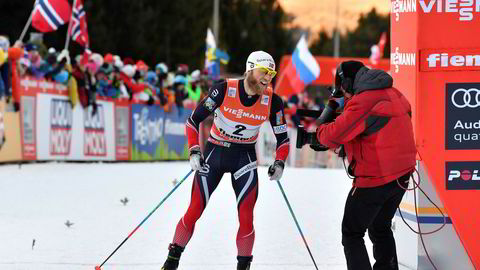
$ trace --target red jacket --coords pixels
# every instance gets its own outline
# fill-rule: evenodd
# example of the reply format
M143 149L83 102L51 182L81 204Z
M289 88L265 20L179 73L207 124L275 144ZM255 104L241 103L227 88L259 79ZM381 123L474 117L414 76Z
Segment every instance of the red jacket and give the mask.
M332 149L344 145L350 166L349 170L355 178L353 186L362 187L373 187L382 185L395 180L399 177L414 169L416 162L416 150L411 119L411 107L406 98L396 89L391 87L391 77L384 73L390 79L388 88L372 89L372 84L363 85L357 85L358 73L354 85L355 95L347 101L343 113L332 123L320 125L317 129L317 137L320 143ZM368 80L376 77L369 73Z

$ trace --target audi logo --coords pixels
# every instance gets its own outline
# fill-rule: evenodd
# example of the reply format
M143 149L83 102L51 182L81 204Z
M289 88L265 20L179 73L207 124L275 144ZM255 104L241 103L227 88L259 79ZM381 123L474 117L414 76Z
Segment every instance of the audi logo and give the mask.
M464 108L466 107L471 108L475 108L480 107L480 90L475 88L466 89L462 88L459 88L453 92L451 99L453 105L458 108ZM458 97L458 99L455 98Z

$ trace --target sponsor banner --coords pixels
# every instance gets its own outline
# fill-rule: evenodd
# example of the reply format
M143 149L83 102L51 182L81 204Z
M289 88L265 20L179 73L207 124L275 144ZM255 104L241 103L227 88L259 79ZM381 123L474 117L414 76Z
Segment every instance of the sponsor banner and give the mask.
M399 22L402 16L404 17L404 14L409 13L416 13L416 0L392 0L391 5L391 10L392 18L394 22Z
M20 113L21 121L21 131L22 151L24 160L36 160L36 141L35 137L36 131L36 108L35 104L36 100L34 96L22 96L21 99Z
M464 23L473 21L478 17L480 10L480 0L407 0L392 0L391 11L393 19L397 22L401 21L406 14L419 12L423 14L434 16L442 16L442 18L451 18L455 22L464 22Z
M103 103L98 103L96 111L94 113L91 105L86 109L83 110L84 136L84 155L90 157L106 157L107 154L105 122L105 109ZM109 121L113 121L113 114Z
M42 79L40 80L33 77L29 77L27 76L20 80L20 89L24 95L33 95L36 93L44 93L64 95L68 95L68 90L66 86L62 84L53 83Z
M164 135L169 155L169 159L177 160L178 159L188 159L189 155L188 147L188 143L186 137L185 124L188 118L192 114L192 110L184 109L177 109L175 106L167 115L166 113Z
M119 160L129 160L129 154L130 132L130 123L129 121L130 117L129 106L115 106L115 137L116 159Z
M398 47L394 47L396 48L391 52L391 67L392 65L391 71L396 72L394 73L399 73L402 67L402 66L407 67L413 67L413 69L416 65L416 53L403 51Z
M132 160L159 160L168 159L168 148L165 144L164 133L164 129L165 113L161 107L157 106L149 106L141 104L132 104L132 114L131 118L132 128Z
M47 94L37 94L37 108L43 108L37 110L36 116L37 130L36 128L37 150L37 160L115 160L115 152L113 102L101 101L97 101L97 109L94 113L91 106L84 110L82 106L78 105L72 108L67 96Z
M456 149L463 149L467 150L474 149L480 149L480 83L446 83L446 95L445 140L445 149L449 150Z
M480 49L425 49L420 51L420 71L476 71L480 70Z
M430 15L442 16L442 18L450 18L454 21L461 22L469 22L473 21L478 18L480 10L480 0L418 0L419 4L419 9L422 13Z
M457 162L446 162L446 190L480 190L480 162L476 161L459 161Z

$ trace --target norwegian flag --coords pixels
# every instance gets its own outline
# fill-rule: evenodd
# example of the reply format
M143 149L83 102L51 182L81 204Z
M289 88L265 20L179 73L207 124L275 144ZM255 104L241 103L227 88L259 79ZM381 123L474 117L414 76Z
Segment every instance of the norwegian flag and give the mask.
M89 47L89 42L88 31L87 26L86 15L83 4L83 0L77 0L74 8L73 9L72 26L70 35L72 36L72 39L84 47Z
M36 28L39 32L51 32L56 30L62 25L68 22L71 15L71 7L67 0L37 0L35 4L32 19L32 26Z

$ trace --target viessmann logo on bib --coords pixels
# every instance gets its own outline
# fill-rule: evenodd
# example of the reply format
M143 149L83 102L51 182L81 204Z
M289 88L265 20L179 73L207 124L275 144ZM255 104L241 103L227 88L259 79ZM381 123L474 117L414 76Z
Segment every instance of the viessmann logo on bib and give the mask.
M474 15L480 11L480 0L418 0L419 5L422 12L428 14L454 14L458 15L458 20L462 22L466 22L474 20ZM392 2L391 8L391 12L395 17L395 21L399 21L402 13L413 13L417 12L417 0L396 0Z
M267 119L267 117L266 116L258 115L251 113L243 111L243 109L234 109L224 106L224 111L230 114L236 115L234 116L237 118L248 118L256 120L261 120L266 121Z
M426 49L420 51L420 71L465 71L480 70L480 49Z

